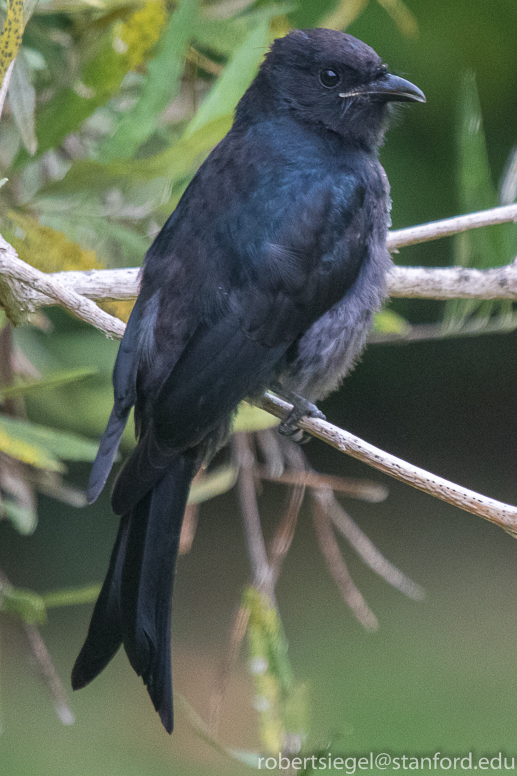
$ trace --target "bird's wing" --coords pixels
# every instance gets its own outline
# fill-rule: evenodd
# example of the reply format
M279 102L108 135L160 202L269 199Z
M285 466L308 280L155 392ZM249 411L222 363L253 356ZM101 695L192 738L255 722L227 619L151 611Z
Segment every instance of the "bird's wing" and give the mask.
M174 361L151 402L147 395L140 403L146 419L139 444L117 480L112 503L116 512L121 513L141 498L163 474L171 451L191 448L227 421L238 403L247 396L259 394L275 378L275 369L293 343L327 310L345 295L356 279L367 248L367 219L364 206L364 192L361 186L341 185L333 175L301 195L275 228L262 228L263 238L259 246L250 239L237 264L218 277L219 294L201 317L179 356ZM236 240L233 236L226 247L223 240L221 250L235 251ZM253 224L248 224L249 233L254 233ZM165 303L169 303L168 294L164 292ZM157 320L167 320L159 314Z
M88 503L93 503L103 489L117 454L120 442L130 411L136 400L136 382L139 332L140 330L142 305L139 297L134 306L118 351L113 374L114 398L114 405L106 428L101 438L97 455L91 470L87 493Z

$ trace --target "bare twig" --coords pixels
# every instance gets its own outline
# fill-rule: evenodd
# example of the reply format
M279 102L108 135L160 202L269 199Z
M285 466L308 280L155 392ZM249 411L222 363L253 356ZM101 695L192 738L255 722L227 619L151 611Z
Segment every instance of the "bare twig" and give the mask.
M389 293L392 297L443 300L454 299L517 300L517 264L514 262L504 266L487 270L468 269L461 267L437 268L392 266L388 276Z
M508 315L498 315L487 318L481 318L477 317L461 322L461 327L444 327L443 323L423 324L412 325L407 327L407 331L400 333L388 333L374 332L368 336L368 344L404 344L412 342L419 342L455 338L507 333L514 331L517 327L517 315L512 314Z
M74 723L74 716L68 704L65 690L52 662L50 655L42 638L38 630L35 625L25 624L24 629L32 651L42 674L44 680L52 696L57 713L62 723L66 725L70 725Z
M299 422L300 428L336 448L399 480L464 510L484 518L497 525L513 535L517 535L517 507L502 503L455 484L400 459L373 446L350 433L322 420L314 418L305 418ZM291 409L291 405L267 391L264 397L256 403L276 417L285 418Z
M313 495L319 502L337 529L345 538L368 566L391 585L412 599L418 600L424 597L424 590L404 574L382 555L378 549L347 513L338 502L330 488L321 488L313 491Z
M257 470L261 479L284 484L298 485L301 481L306 487L317 488L328 487L351 498L372 503L379 503L387 498L388 490L384 485L369 480L322 474L307 469L302 472L288 470L277 476L269 473L266 467L258 466Z
M231 671L238 657L243 639L246 633L250 614L250 608L240 605L235 615L230 635L228 647L223 658L215 687L211 695L210 702L210 713L208 729L211 737L217 737L219 724L223 702L227 692L230 679Z
M54 666L51 657L43 640L36 626L32 624L24 623L23 628L31 649L32 654L40 670L45 683L52 697L59 718L63 724L70 725L74 723L74 716L68 704L66 692ZM9 580L3 571L0 571L0 586L7 587L12 587Z
M199 504L188 504L185 510L180 537L179 550L179 556L190 552L193 543L197 528L199 508Z
M0 236L0 302L5 309L11 321L15 324L26 319L35 308L32 302L30 289L37 289L76 316L105 332L110 337L121 337L126 327L123 322L100 309L95 303L55 280L51 276L36 269L19 259L14 249Z
M233 437L235 449L239 464L239 473L237 483L241 509L244 519L245 532L252 573L252 583L257 589L266 593L276 607L272 569L268 561L264 539L261 526L255 488L254 467L254 457L248 441L248 436L246 432L238 432Z
M255 437L258 447L265 461L265 466L256 466L261 479L277 479L284 474L285 465L284 456L280 445L281 440L278 434L273 429L269 428L255 433Z
M418 298L442 300L459 298L494 299L517 299L517 267L514 262L502 267L485 270L480 270L461 267L438 268L393 266L388 273L388 292L392 297L403 298ZM103 300L130 300L135 298L138 292L140 276L138 267L125 269L93 270L86 272L67 272L55 273L45 276L90 299ZM59 303L57 300L43 294L37 286L30 290L32 308Z
M87 301L96 299L128 300L137 297L140 279L140 268L81 272L41 273L20 260L11 246L0 237L0 272L3 276L0 300L14 323L20 322L38 307L60 303L75 314L111 336L120 337L124 329L123 324ZM504 267L484 271L462 268L427 268L393 267L388 276L388 289L391 296L436 299L470 298L491 299L517 299L517 265L511 264ZM393 232L388 235L388 247L392 250L487 225L517 220L517 205L510 205Z
M313 520L318 542L329 567L332 576L338 587L345 602L350 608L360 623L368 630L376 630L378 626L377 618L368 606L362 594L353 582L345 562L342 557L334 534L331 521L318 499L313 498Z
M287 507L278 526L274 536L271 542L268 555L274 578L275 584L279 577L283 561L289 550L293 539L299 514L305 493L305 485L302 471L298 482L293 485Z
M517 222L517 204L512 204L454 217L421 225L393 231L388 235L388 248L392 251L396 249L453 235L473 229L512 221Z
M467 490L394 457L323 421L306 419L301 422L301 427L335 447L413 486L491 521L512 533L517 531L517 509ZM38 305L33 289L65 307L111 336L121 336L125 326L122 322L99 309L92 301L65 286L72 273L60 273L58 277L44 274L26 264L18 258L13 248L0 237L0 301L14 322L20 321ZM419 294L431 298L478 297L480 292L483 298L517 298L517 264L512 264L507 267L486 272L456 268L445 270L429 270L394 268L390 288L393 294L414 293L408 289L400 290L400 279L412 273L421 276L420 285L426 286L427 280L437 277L440 281ZM390 235L391 247L453 233L462 229L517 219L517 205L493 210L427 225L420 235ZM280 418L289 406L268 395L262 406ZM121 285L118 281L113 285L114 271L109 271L111 285L107 295L113 298L128 298L117 291ZM98 273L87 273L87 281L91 291ZM244 495L247 487L244 473L240 488L242 500L249 497ZM260 561L261 573L267 573L267 562ZM138 269L134 273L135 294L138 286ZM451 278L455 281L449 289L445 289ZM106 297L106 286L102 294ZM252 541L251 533L247 538Z

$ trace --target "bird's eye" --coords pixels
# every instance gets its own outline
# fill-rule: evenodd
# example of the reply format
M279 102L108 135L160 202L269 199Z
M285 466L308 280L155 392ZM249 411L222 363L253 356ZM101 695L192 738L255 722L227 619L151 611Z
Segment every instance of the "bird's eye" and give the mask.
M331 88L335 86L340 82L341 78L338 72L332 69L328 68L320 71L319 78L322 85L327 88Z

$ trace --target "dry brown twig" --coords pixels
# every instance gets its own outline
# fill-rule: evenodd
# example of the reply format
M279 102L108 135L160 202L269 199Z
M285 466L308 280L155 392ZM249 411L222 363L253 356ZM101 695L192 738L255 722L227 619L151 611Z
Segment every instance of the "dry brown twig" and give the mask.
M63 724L70 725L74 723L74 715L68 703L66 692L56 670L44 641L35 624L23 623L23 629L36 665L51 696L58 716ZM0 570L0 595L3 589L10 588L11 584L4 572Z

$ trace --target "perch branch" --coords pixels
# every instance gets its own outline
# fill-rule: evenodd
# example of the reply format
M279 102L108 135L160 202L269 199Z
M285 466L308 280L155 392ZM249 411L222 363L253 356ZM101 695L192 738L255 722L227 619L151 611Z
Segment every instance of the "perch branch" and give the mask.
M462 298L489 299L506 299L517 300L517 263L510 264L487 270L482 270L460 267L437 268L392 266L388 274L388 291L390 296L400 298L417 298L442 300ZM54 281L92 300L130 300L135 298L138 292L140 270L136 268L109 270L93 270L86 272L64 272L47 275ZM58 303L45 296L36 288L31 293L31 303L34 308Z
M78 293L50 275L34 268L20 259L13 248L0 236L0 302L5 309L11 321L15 323L22 321L35 311L33 288L52 300L52 304L59 304L81 319L100 329L110 337L121 337L126 327L123 322L100 309L94 302Z
M388 237L388 248L392 251L396 249L453 235L477 228L509 222L517 222L517 204L511 204L441 220L403 229L392 231Z
M78 272L42 273L19 259L14 249L0 236L0 300L14 324L23 321L39 307L60 304L78 317L92 324L111 337L122 337L123 324L97 307L92 300L123 300L134 299L139 291L140 268ZM475 298L480 299L506 299L517 300L517 264L513 263L506 266L484 271L459 267L443 268L393 267L388 275L388 291L391 296L433 299ZM388 246L392 251L404 246L435 239L482 226L517 220L517 204L501 207L391 232L388 237Z
M487 497L448 481L381 450L355 436L323 420L312 418L304 418L299 424L300 428L341 451L401 481L473 514L480 516L497 525L517 537L517 507L511 506ZM267 391L256 404L280 419L286 418L292 408L290 404L280 399Z

